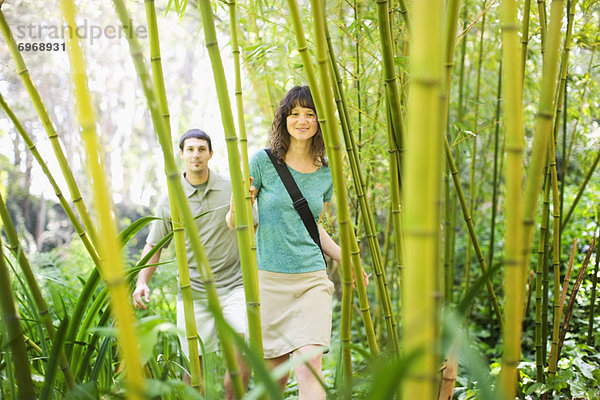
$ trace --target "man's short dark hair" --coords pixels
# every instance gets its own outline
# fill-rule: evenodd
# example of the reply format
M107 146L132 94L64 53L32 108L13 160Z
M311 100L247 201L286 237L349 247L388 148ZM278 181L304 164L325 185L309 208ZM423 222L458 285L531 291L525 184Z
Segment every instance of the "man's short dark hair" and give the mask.
M191 138L195 138L199 139L204 140L208 143L209 151L210 152L212 152L212 147L211 140L207 133L199 129L190 129L182 135L179 142L179 146L180 150L183 150L185 140Z

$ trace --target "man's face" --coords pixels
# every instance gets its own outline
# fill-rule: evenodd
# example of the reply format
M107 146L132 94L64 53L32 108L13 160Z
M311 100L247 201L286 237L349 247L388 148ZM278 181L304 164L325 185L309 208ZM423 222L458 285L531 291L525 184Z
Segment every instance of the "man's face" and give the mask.
M207 141L203 139L193 138L189 138L184 141L183 150L180 150L180 156L184 162L185 169L186 173L201 174L208 170L208 162L212 156L212 151L209 151L209 146Z

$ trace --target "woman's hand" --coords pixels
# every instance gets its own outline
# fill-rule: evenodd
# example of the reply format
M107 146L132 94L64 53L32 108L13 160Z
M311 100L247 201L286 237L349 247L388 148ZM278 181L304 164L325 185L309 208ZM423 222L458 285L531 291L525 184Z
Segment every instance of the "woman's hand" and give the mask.
M235 227L235 216L234 203L233 192L230 197L230 207L228 212L226 215L226 222L228 227L233 230ZM252 185L253 177L250 177L250 186L249 190L251 198L251 204L253 205L255 201L258 194L258 190Z

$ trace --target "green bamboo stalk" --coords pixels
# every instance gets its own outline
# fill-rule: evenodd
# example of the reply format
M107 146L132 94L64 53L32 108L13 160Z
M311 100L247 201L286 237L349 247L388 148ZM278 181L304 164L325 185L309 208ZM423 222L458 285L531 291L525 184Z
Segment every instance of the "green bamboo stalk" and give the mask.
M542 383L545 381L544 370L544 362L545 360L543 347L545 343L542 333L542 324L543 310L542 306L543 276L544 264L546 261L545 255L546 241L548 237L549 207L550 183L550 172L548 168L544 189L544 193L543 208L539 233L537 266L536 269L536 277L535 290L536 294L535 313L535 348L536 370L536 377L537 381Z
M201 390L202 382L202 375L198 347L198 338L193 301L185 243L185 236L180 213L177 207L172 185L168 185L170 209L178 270L180 288L184 309L184 317L186 329L186 337L188 342L190 369L190 382L192 387ZM164 125L169 137L169 141L173 141L170 126L170 117L162 67L159 37L154 0L146 0L145 6L150 42L150 49L153 84Z
M436 297L438 289L435 281L440 269L439 261L440 193L441 186L443 125L440 119L443 114L440 98L444 89L443 61L444 57L442 24L444 1L427 0L413 3L412 28L409 53L410 97L408 108L406 159L403 171L405 183L403 192L406 239L406 267L404 273L404 291L402 315L403 325L403 350L407 354L415 357L408 370L401 393L405 399L432 399L437 393L436 385L438 364L438 314ZM422 164L423 159L428 160L427 165Z
M353 74L355 85L355 90L357 98L356 102L358 110L362 109L363 99L363 91L361 83L362 68L362 63L360 47L360 36L357 30L357 36L354 38L355 42L354 51L355 49L355 66ZM362 11L361 2L357 0L354 0L353 9L354 23L358 26L360 16L362 15ZM362 114L359 112L357 116L358 119L357 124L357 133L358 141L361 142L363 130L362 121ZM359 160L360 158L360 151L359 153Z
M579 119L575 119L572 130L573 134L570 142L568 147L568 151L564 156L562 168L563 171L567 171L569 163L571 152L578 137L578 129ZM592 71L595 67L596 63L595 62L596 46L592 46L587 69L585 76L590 77L592 76ZM585 101L586 95L590 86L591 85L585 84L581 86L581 105ZM598 33L594 39L597 43L600 39L600 23L599 26ZM562 153L565 153L564 149Z
M360 161L349 120L349 115L342 83L341 75L337 66L336 59L327 26L324 21L327 45L332 76L335 101L340 119L346 149L352 172L353 180L365 231L373 261L374 270L385 273L381 259L381 250L379 246L378 237L370 204L364 190L366 187L360 166ZM370 349L372 355L377 356L379 352L371 318L366 290L359 282L357 286L358 291L359 305ZM362 270L357 241L352 230L351 242L352 246L352 260L353 266L359 266L358 271ZM391 304L387 283L387 279L384 274L383 279L385 286L381 295L388 297L387 304Z
M33 142L17 118L0 95L0 102L19 133L39 164L42 170L47 177L57 196L66 214L77 234L81 239L96 267L99 268L99 259L96 251L67 200L64 197L49 169L47 165L37 150ZM78 325L84 310L86 304L83 295L75 306L72 316L69 321L69 327L67 330L67 342L72 342L74 331ZM89 288L89 292L93 291L100 279L96 268L92 272L85 286ZM66 354L67 359L71 359L71 346L66 346ZM66 364L61 361L61 368L65 368L70 361L66 361ZM43 316L43 310L41 312Z
M234 359L231 339L228 335L228 331L224 328L225 322L215 286L213 275L197 231L196 224L185 195L181 186L180 175L174 160L169 135L159 111L146 67L142 58L142 52L136 36L132 31L129 15L122 0L112 0L117 14L126 33L132 60L143 88L154 127L163 151L167 183L173 186L177 207L180 211L186 235L190 242L191 247L198 262L198 268L207 293L208 307L214 318L225 356L228 361ZM237 369L230 366L229 370L233 378L238 377Z
M342 297L342 315L340 339L342 346L344 385L344 398L351 398L352 376L352 365L350 349L350 338L352 303L352 282L351 263L353 229L347 205L348 201L343 170L341 143L335 117L335 108L332 90L332 81L329 75L330 66L328 57L325 27L325 14L322 2L318 0L311 0L311 4L316 52L316 58L319 74L319 83L317 84L313 74L309 81L309 86L312 82L311 92L317 106L317 111L320 116L320 125L326 146L329 159L336 200L342 257L343 288ZM357 285L362 285L364 291L364 280L362 283L362 269L360 265L353 265ZM308 75L312 64L304 67Z
M553 333L549 360L548 363L548 384L553 385L557 370L559 339L560 322L562 317L562 313L566 296L575 255L576 252L577 238L573 242L571 253L564 280L562 291L560 291L560 274L554 277L555 289L554 313L553 326Z
M550 20L546 40L546 50L544 54L541 91L536 122L536 128L524 197L524 231L523 262L527 261L533 237L533 227L538 197L544 173L545 160L548 154L549 142L552 138L552 125L555 108L555 94L557 85L558 49L560 44L561 26L563 11L563 0L553 0L551 6ZM528 270L523 267L523 275Z
M586 188L588 183L593 175L600 161L600 149L595 158L592 162L584 178L572 203L564 217L562 219L561 226L561 230L565 228L571 217L574 211Z
M252 205L250 191L246 189L244 197L246 210L246 221L243 223L251 229L246 229L251 252L249 258L250 264L246 265L248 268L243 275L245 278L244 285L247 302L250 347L258 354L263 354L261 325L260 314L260 304L257 273L256 254L256 246L254 232L254 224L252 214ZM242 92L240 60L240 50L238 42L238 33L236 11L236 1L228 1L230 15L231 35L231 43L234 63L235 79L235 93L238 124L238 128L240 136L239 143L241 158L243 182L243 188L249 188L251 184L248 158L247 137L244 112Z
M321 93L323 83L319 86L314 68L309 54L296 0L288 0L288 6L297 41L298 50L301 56L304 68L314 101L320 116L320 124L328 151L333 176L333 160L331 156L334 151L331 147L328 131L329 127L327 120L336 121L328 118L323 110L326 110ZM344 377L347 385L351 382L351 374L350 333L352 280L349 267L344 267L344 259L342 259L342 317L341 336ZM353 247L349 254L353 255L353 263L359 295L359 299L363 320L366 328L371 354L377 354L378 350L374 336L371 336L370 317L366 300L361 293L366 293L364 282L360 282L362 275L362 269L358 255L358 250L354 245L356 241L352 228L349 222L345 222L351 232L347 242L341 242ZM347 211L346 201L341 200L334 174L334 190L336 190L336 203ZM341 215L339 215L340 229L342 233ZM325 32L324 19L321 23ZM345 215L349 221L349 214ZM335 121L332 125L336 128ZM325 73L321 70L321 76ZM326 57L324 62L328 62ZM344 247L342 247L344 257ZM346 397L349 392L345 392ZM340 234L343 240L345 238Z
M377 0L377 6L379 31L382 48L382 66L386 98L387 120L391 134L388 138L388 151L391 158L396 158L390 164L390 171L392 208L394 240L396 256L401 267L404 263L403 246L404 245L402 219L400 211L401 194L400 181L400 172L402 168L402 161L401 157L404 145L405 130L402 110L400 106L401 102L398 90L398 81L394 64L394 52L392 46L393 42L389 14L389 5L387 0ZM391 333L393 351L397 351L399 347L399 342L395 331ZM380 287L384 287L381 282ZM392 167L396 164L397 168Z
M571 47L572 35L574 16L577 0L571 0L567 3L570 4L568 11L567 25L559 73L560 82L556 96L556 110L554 118L554 126L553 130L554 144L555 148L557 147L558 133L560 121L562 113L563 103L563 98L566 102L566 97L567 77L570 51ZM560 195L560 213L562 214L563 199L564 191L564 174L567 169L563 169L563 178L561 182ZM566 147L566 129L563 136L563 161L565 157ZM563 120L566 124L567 115L565 112ZM562 238L562 228L558 235ZM559 252L560 252L560 249L555 249Z
M223 126L225 133L228 151L229 169L231 177L235 209L235 223L239 247L248 308L249 328L251 323L253 328L250 332L254 336L251 340L259 354L262 354L262 338L260 326L260 306L258 292L258 277L255 263L252 259L253 254L252 249L251 232L253 232L253 224L249 224L248 208L245 199L248 187L244 188L236 132L227 89L227 84L219 51L216 35L214 18L209 0L204 0L199 3L202 16L206 45L211 61ZM233 382L237 397L243 396L243 386L241 391L236 386L241 385L240 376L235 377L231 376L240 382ZM233 375L236 359L228 360L231 375Z
M483 61L483 48L486 17L487 13L484 13L481 20L481 25L478 50L478 56L476 77L475 94L473 101L474 102L473 123L472 131L476 133L471 139L471 154L469 192L468 205L470 215L473 215L477 183L476 180L475 175L477 164L477 151L479 124L479 109L481 89L481 80ZM465 265L470 270L471 253L470 242L467 246ZM467 280L467 288L469 283ZM468 237L468 242L471 241Z
M553 219L553 268L555 280L555 287L554 294L555 302L553 326L553 335L550 360L550 366L552 363L553 352L554 354L554 363L558 361L559 348L559 332L562 307L564 304L564 298L561 300L560 309L557 313L558 286L557 283L560 276L560 225L560 221L561 217L560 212L560 200L558 188L557 177L555 149L554 140L550 140L549 159L550 181L552 193ZM549 367L549 383L553 383L554 377L551 367ZM554 366L554 373L556 372L555 365ZM568 278L565 279L568 285Z
M444 149L446 157L453 180L465 222L466 223L471 243L476 254L482 273L485 274L487 270L486 262L477 238L472 218L468 208L459 178L458 170L453 159L449 143L448 144L447 137L444 142ZM503 322L502 313L498 303L490 278L490 279L486 280L486 288L500 327L503 327Z
M88 236L95 248L98 244L98 236L94 225L83 200L58 139L58 135L51 121L44 104L38 91L32 80L10 28L1 9L0 3L0 28L9 48L17 69L17 73L21 78L31 98L33 104L45 129L68 187L73 203L78 211Z
M594 320L596 305L596 300L598 277L598 272L600 264L600 229L599 232L596 236L596 243L598 243L596 250L596 256L594 270L592 277L592 287L590 300L589 319L587 336L587 344L592 346L594 342Z
M454 54L456 46L456 37L461 0L450 0L447 5L446 16L444 28L444 63L445 71L444 88L441 99L444 115L442 119L445 135L449 135L449 123L448 119L450 104L451 78L454 65ZM444 231L445 238L444 243L444 283L445 293L444 298L449 304L452 300L452 290L454 278L454 267L452 257L453 249L451 237L455 233L450 227L451 223L450 216L453 212L452 207L449 179L450 175L449 171L444 175L445 195L445 215L444 219L446 227ZM467 244L467 257L470 257L470 248ZM468 261L464 265L470 265Z
M8 268L3 252L3 244L0 236L0 301L3 323L6 331L8 348L10 349L14 365L19 399L36 399L37 397L35 392L25 345L22 329L20 323L20 318L15 305L10 276Z
M568 331L571 318L573 314L573 310L579 289L586 274L590 259L595 249L595 238L593 237L589 245L589 248L582 263L580 270L571 288L571 290L564 315L564 319L561 326L558 344L557 356L556 359L560 359L562 348L564 344L565 338Z
M393 312L392 316L396 314L401 306L403 293L401 292L404 278L403 276L405 261L404 255L406 250L404 236L404 228L401 205L401 185L400 178L401 174L400 159L400 152L393 137L392 126L390 122L392 118L388 101L385 104L387 123L386 129L389 148L388 154L390 177L390 204L392 224L394 229L393 239L394 243L394 258L396 265L393 271L392 276L396 278L391 281L399 288L396 292L397 296L395 300L396 310L394 310L392 304L386 305L384 296L384 307L389 307ZM400 351L400 341L397 330L395 328L396 324L394 319L386 319L387 324L394 328L391 334L391 348L394 353ZM399 234L396 231L398 226L401 228Z
M56 333L56 330L46 302L32 270L28 260L19 241L18 235L1 194L0 195L0 217L10 245L10 249L15 255L36 306L39 315L43 323L51 341L53 341ZM72 387L75 383L75 381L66 357L62 349L59 354L59 366L69 386Z
M146 21L147 21L150 44L150 55L153 81L153 85L155 90L159 105L166 129L170 132L171 131L170 122L170 115L164 81L164 76L162 66L162 61L156 14L154 0L145 0Z
M495 127L494 138L494 148L493 169L492 192L492 203L490 223L490 237L489 237L487 265L492 266L493 264L495 238L496 222L498 203L498 182L500 179L499 172L502 168L499 168L499 148L500 150L499 137L500 125L498 122ZM501 105L502 73L502 63L500 60L498 75L497 92L495 118L495 122L500 120Z
M521 78L524 79L525 73L525 68L527 57L527 49L529 41L529 28L531 8L531 0L525 0L523 11L523 18L521 22Z
M273 97L272 93L271 82L268 78L266 73L268 69L266 63L263 59L260 65L265 71L262 81L264 85L265 95L266 101L260 103L262 104L266 102L268 108L263 111L269 111L263 114L273 116L276 106ZM259 46L263 46L263 41L260 32L256 19L256 17L258 14L256 8L260 6L260 2L250 1L251 10L248 14L250 18L253 31L255 38L253 41L253 43ZM259 99L263 98L259 95Z
M398 88L398 79L395 68L394 59L394 55L391 25L389 15L389 0L377 0L378 21L381 45L382 45L382 67L384 76L386 97L386 101L390 103L391 114L392 118L390 122L393 130L394 139L399 148L403 149L404 133L404 125L403 114L400 106L401 104Z
M546 46L546 42L545 44L548 29L547 25L546 0L537 0L538 12L539 21L540 27L541 48L543 53Z
M547 360L547 344L549 336L549 318L548 314L549 306L549 289L550 285L549 276L549 264L551 243L549 239L549 229L547 228L545 237L544 256L542 267L543 268L542 277L542 350L543 360ZM549 220L547 224L549 225Z
M84 229L81 225L70 205L62 193L48 166L40 154L31 138L20 121L6 102L0 93L0 105L4 110L13 123L17 131L36 160L45 174L68 218L96 266L98 266L98 256Z
M450 173L446 164L444 174L444 229L443 233L444 237L443 241L444 245L443 256L443 268L444 274L443 278L444 286L444 299L445 303L451 304L453 299L454 269L452 251L452 240L451 238L454 232L450 231L455 229L455 225L452 225L451 216L453 215L452 210L454 206L452 199L450 188Z
M501 5L503 85L504 121L507 158L506 183L505 240L505 276L504 280L505 294L504 312L505 310L504 347L500 380L500 387L504 399L515 399L517 368L520 359L520 339L523 304L524 275L522 271L523 257L522 195L521 190L523 173L522 168L524 145L521 102L522 96L521 61L518 56L519 40L517 20L517 2L513 0L502 0Z
M180 182L180 175L174 160L169 134L160 115L155 96L150 83L147 70L142 57L142 53L136 35L131 33L133 28L130 24L130 18L122 0L113 0L114 7L125 31L130 47L130 52L149 107L154 127L156 131L162 148L168 184L172 185L177 207L180 211L186 235L190 242L194 255L198 262L198 268L207 292L208 308L215 318L215 323L233 383L236 394L239 398L243 392L243 388L234 356L232 341L226 328L226 324L220 307L213 276L197 231L196 224Z
M144 382L139 357L133 315L128 298L128 286L125 278L124 267L109 195L108 184L102 166L102 156L98 148L99 144L96 132L96 121L87 85L87 79L85 62L78 38L70 38L67 42L69 57L77 107L77 117L82 130L82 136L86 149L88 170L92 183L100 227L100 237L99 246L101 258L101 273L111 295L111 307L117 322L118 334L121 356L125 363L125 373L128 399L144 399ZM73 0L61 0L61 7L65 20L71 30L75 32L76 25L75 21L76 9Z
M408 32L412 31L411 30L410 23L410 19L408 13L408 11L405 0L399 0L399 10L405 22L407 29Z

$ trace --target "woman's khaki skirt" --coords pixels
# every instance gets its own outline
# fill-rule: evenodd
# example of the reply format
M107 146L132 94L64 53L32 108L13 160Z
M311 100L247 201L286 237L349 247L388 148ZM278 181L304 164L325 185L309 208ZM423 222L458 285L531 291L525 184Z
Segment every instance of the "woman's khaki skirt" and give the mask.
M258 270L259 280L264 358L268 359L282 356L306 345L316 345L325 347L324 351L328 351L330 342L332 318L332 300L334 285L328 278L325 270L296 274L280 273Z

